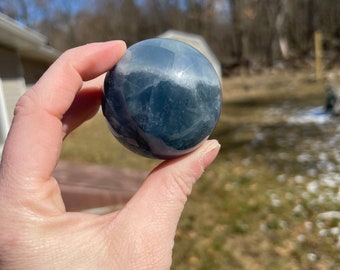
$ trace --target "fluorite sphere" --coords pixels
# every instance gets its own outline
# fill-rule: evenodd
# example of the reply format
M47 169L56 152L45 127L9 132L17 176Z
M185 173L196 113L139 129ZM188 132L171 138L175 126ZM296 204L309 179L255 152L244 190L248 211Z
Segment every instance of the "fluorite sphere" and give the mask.
M218 121L221 109L221 87L220 80L214 68L207 58L197 50L185 43L176 40L163 38L155 38L142 41L131 46L113 69L107 73L104 84L104 95L102 105L103 112L115 137L125 146L134 152L147 157L166 159L174 158L185 154L195 149L210 135Z

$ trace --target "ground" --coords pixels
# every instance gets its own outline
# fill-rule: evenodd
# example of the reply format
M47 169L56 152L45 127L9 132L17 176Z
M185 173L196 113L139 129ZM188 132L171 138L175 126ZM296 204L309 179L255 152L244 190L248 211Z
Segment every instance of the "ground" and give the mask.
M222 146L219 156L195 186L179 224L174 247L173 269L333 269L340 269L340 134L340 119L318 114L325 102L325 93L324 82L315 82L312 69L287 71L283 70L270 71L259 74L249 74L223 79L223 109L219 123L212 136L220 141ZM131 153L116 142L108 130L101 114L92 119L66 139L62 155L64 160L85 164L92 163L118 168L128 168L136 170L150 171L159 161L142 158ZM340 77L339 71L333 71L333 77Z
M60 185L64 202L67 210L70 211L90 211L100 213L109 212L127 202L136 191L142 183L147 174L147 171L136 170L127 168L123 169L95 164L82 164L66 161L60 161L53 175L57 178Z

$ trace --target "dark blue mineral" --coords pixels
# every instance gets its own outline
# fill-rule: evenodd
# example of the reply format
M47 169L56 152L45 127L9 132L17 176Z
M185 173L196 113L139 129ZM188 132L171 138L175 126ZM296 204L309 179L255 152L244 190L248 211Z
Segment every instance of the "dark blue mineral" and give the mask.
M113 69L108 72L105 79L102 109L113 134L121 143L132 151L147 157L166 159L174 158L185 154L195 149L210 135L217 123L221 109L221 86L219 78L211 63L198 51L185 43L171 39L155 38L137 43L129 48L126 53Z

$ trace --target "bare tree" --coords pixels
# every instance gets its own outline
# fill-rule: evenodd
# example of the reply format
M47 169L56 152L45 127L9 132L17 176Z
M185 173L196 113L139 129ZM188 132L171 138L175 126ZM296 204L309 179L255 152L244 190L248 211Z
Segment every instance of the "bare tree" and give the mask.
M173 29L196 33L204 36L222 62L230 66L237 66L250 62L256 62L263 65L272 65L278 60L286 60L292 57L297 58L309 57L313 55L313 33L316 28L323 32L325 49L329 51L326 56L339 51L338 41L340 34L340 0L334 0L188 0L166 0L162 1L150 0L137 1L133 0L80 0L76 1L62 0L1 0L0 5L0 11L41 32L47 36L51 44L61 50L89 42L113 39L125 39L129 45L143 39L156 36L166 30ZM224 9L219 9L224 4Z
M281 54L283 58L287 60L289 58L290 54L289 44L286 33L286 28L288 9L288 1L290 0L280 0L278 13L276 17L275 23L276 33Z
M35 1L27 0L2 0L0 3L0 11L4 13L27 26L33 27L35 26L37 22L43 15L44 10L43 10L39 4L39 0L33 0Z

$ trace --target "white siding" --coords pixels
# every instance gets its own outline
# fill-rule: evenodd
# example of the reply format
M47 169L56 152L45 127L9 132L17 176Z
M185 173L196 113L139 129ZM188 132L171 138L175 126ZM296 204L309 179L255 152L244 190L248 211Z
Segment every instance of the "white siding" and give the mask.
M25 83L23 78L18 78L16 79L6 79L8 80L3 79L3 86L5 99L7 107L7 114L9 118L9 121L11 121L13 117L13 114L15 106L19 98L24 92L26 89Z
M2 82L1 78L0 77L0 157L1 155L1 154L4 142L6 138L9 128L9 121L7 112L7 108L5 98L3 91Z
M0 77L2 78L2 82L3 92L7 109L7 114L10 122L12 119L13 113L15 106L16 102L26 89L26 87L23 75L23 71L20 58L17 52L0 47Z

